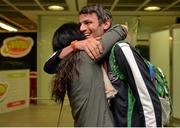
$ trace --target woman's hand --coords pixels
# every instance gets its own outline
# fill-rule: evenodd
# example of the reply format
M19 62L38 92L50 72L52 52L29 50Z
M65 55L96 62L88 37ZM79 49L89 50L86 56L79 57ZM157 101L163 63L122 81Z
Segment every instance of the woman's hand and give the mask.
M96 59L100 57L100 55L103 51L102 45L100 41L101 38L100 37L96 38L96 39L92 37L93 38L84 39L86 40L77 41L75 45L76 49L80 50L84 50L88 55L91 59Z

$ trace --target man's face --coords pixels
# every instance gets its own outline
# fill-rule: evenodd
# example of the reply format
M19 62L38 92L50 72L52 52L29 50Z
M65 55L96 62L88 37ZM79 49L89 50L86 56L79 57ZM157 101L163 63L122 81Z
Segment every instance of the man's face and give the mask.
M86 38L95 37L93 38L100 37L104 34L105 31L104 24L99 25L99 23L97 15L94 13L90 13L92 14L82 14L79 16L80 24L81 22L80 31L82 31L86 37Z

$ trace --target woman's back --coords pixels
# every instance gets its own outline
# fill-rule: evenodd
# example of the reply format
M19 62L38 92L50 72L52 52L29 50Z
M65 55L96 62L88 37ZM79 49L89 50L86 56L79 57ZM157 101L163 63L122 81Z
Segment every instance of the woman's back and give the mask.
M100 66L89 58L85 52L79 52L78 55L78 59L77 68L79 73L79 77L74 77L72 84L68 89L68 94L72 110L72 114L74 118L75 122L75 126L93 126L110 127L114 126L113 123L113 118L109 110L107 101L105 95L103 77L102 72Z

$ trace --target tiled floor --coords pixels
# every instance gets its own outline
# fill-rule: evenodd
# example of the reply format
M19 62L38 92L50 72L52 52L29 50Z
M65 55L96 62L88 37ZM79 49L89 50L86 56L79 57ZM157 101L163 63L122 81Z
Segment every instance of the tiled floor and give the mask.
M40 127L58 127L56 126L65 127L72 127L73 125L73 120L71 116L71 112L70 109L69 104L65 103L63 107L63 108L59 122L58 122L60 107L60 105L50 104L31 105L27 108L6 113L0 114L0 127ZM180 127L180 122L176 120L177 121L174 121L172 120L168 127Z
M179 120L175 119L171 119L170 123L169 123L168 127L180 127L180 120L178 119Z
M59 115L60 107L59 105L31 105L29 106L31 107L20 110L18 110L11 112L0 114L0 127L12 127L10 126L17 127L46 127L69 126L73 126L73 121L72 119L70 110L69 105L64 105L63 108L59 123L59 126L58 123L58 119Z

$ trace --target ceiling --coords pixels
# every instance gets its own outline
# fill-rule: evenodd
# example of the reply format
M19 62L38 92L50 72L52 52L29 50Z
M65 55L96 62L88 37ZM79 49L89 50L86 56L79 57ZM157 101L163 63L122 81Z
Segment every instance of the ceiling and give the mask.
M80 8L88 4L102 4L103 6L111 11L113 15L132 15L136 16L147 15L159 15L176 16L180 16L180 0L0 0L0 21L7 23L17 28L18 30L23 31L36 31L37 29L38 15L64 15L75 14L75 16L80 9ZM64 6L65 10L60 12L56 11L50 11L46 8L50 5L55 5L53 4ZM157 12L145 12L143 8L147 6L151 6L153 5L160 6L161 10ZM0 31L5 31L2 29L0 29Z

